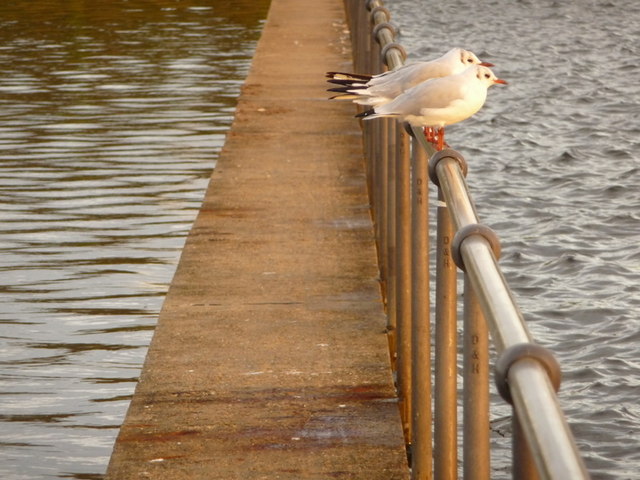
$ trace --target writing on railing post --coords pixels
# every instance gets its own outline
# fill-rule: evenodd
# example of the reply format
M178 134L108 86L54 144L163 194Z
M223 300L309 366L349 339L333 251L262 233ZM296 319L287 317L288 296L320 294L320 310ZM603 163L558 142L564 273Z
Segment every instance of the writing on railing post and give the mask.
M436 297L438 302L436 306L435 389L435 417L434 422L436 458L434 466L437 478L453 479L457 477L457 350L457 281L456 268L449 255L442 253L452 236L453 228L447 209L443 207L438 209L439 226L438 231L438 253Z
M391 334L390 342L392 346L391 354L393 359L394 369L397 373L397 313L396 304L397 266L396 243L396 135L396 122L389 119L385 119L388 134L387 151L387 194L386 225L387 229L385 233L387 261L387 274L386 283L388 327Z
M434 420L434 471L436 479L457 480L457 346L457 270L451 254L451 245L454 234L453 223L440 189L438 193L437 224L435 327L435 383ZM431 177L437 179L430 170Z
M396 128L397 138L396 171L395 187L396 193L396 308L397 334L397 372L398 392L406 440L409 445L412 441L411 421L412 415L411 374L411 336L412 332L411 319L411 245L410 161L408 136L402 127L398 125Z
M488 480L490 476L490 457L489 446L490 436L489 413L489 359L488 334L487 327L476 296L469 281L465 278L464 287L464 302L463 389L463 423L464 429L463 446L463 467L465 480Z
M432 421L431 400L431 351L429 269L429 237L428 233L429 213L428 190L428 159L425 151L417 146L415 134L412 139L412 146L411 183L412 187L411 224L411 285L411 323L412 327L411 340L412 362L411 366L412 418L412 441L411 445L412 475L416 478L430 478L432 467L432 438L431 427Z

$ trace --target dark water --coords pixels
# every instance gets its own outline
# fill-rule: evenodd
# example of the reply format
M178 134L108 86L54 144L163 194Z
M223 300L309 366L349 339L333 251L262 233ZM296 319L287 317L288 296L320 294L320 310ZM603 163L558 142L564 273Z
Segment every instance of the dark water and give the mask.
M490 88L487 104L474 118L448 128L448 142L463 153L470 165L469 182L482 220L497 231L503 243L502 265L536 339L555 352L564 369L560 400L594 479L640 479L640 157L640 3L635 0L515 1L511 0L422 2L397 0L386 2L402 32L400 40L415 59L435 58L455 45L467 48L496 65L494 72L511 83ZM499 411L493 423L497 430L508 428ZM501 470L501 460L496 458L497 478ZM497 434L495 441L505 443Z
M130 398L160 309L187 233L199 207L206 183L231 121L236 98L245 75L268 7L268 0L10 0L0 4L0 233L0 294L0 479L101 478Z

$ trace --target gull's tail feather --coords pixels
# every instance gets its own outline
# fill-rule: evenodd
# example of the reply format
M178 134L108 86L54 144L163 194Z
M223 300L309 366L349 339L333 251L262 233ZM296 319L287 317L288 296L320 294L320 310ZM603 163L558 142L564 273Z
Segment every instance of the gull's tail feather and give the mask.
M360 96L356 94L350 93L344 93L336 95L329 97L329 99L334 100L355 100L359 98L360 98Z
M327 80L328 83L340 85L348 86L356 88L367 88L367 87L366 83L361 83L363 82L359 80L345 79L332 79L334 78Z
M352 87L348 85L340 87L334 87L327 89L327 91L332 92L347 93L345 92L353 93L359 95L367 94L366 93L365 89L356 87Z
M327 89L327 91L337 93L329 99L344 100L353 100L355 103L366 106L373 106L385 103L386 98L371 95L366 90L360 89L353 89L349 87L338 87Z

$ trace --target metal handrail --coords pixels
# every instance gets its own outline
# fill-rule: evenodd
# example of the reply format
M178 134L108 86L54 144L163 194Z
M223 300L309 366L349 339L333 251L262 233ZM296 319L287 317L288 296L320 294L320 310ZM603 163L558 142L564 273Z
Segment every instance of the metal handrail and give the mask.
M411 457L412 479L457 479L456 356L456 265L465 273L464 331L464 479L489 478L488 377L489 363L487 327L498 355L494 374L499 393L513 406L513 477L520 479L585 479L589 477L557 398L560 376L559 367L551 352L533 342L521 312L497 263L501 247L495 233L480 223L465 179L466 163L459 153L448 149L438 153L424 138L421 129L413 127L411 148L403 126L388 118L363 124L369 184L381 270L381 282L386 303L391 351L404 430ZM351 26L354 49L354 65L363 71L380 71L382 62L392 69L402 66L406 55L401 45L395 43L396 30L390 22L390 15L380 0L344 0ZM432 439L428 233L428 176L438 187L438 195L443 204L438 206L438 255L436 266L435 413Z
M495 381L505 384L501 389L508 388L508 393L501 391L504 395L510 396L528 444L532 451L534 461L541 478L560 479L572 479L589 478L555 394L559 384L559 368L547 350L534 345L518 306L497 263L491 239L486 238L486 233L475 227L478 223L473 210L466 183L459 166L459 154L452 151L442 151L432 158L432 164L458 232L467 236L455 238L453 248L458 248L465 272L478 298L484 316L487 320L496 349L499 355L497 376L503 375Z

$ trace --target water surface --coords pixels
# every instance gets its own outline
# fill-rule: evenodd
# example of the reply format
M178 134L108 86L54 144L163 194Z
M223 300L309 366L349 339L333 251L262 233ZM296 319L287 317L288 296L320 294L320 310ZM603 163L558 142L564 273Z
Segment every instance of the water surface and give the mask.
M0 290L3 307L0 314L0 477L8 479L101 478L132 393L168 285L233 114L235 100L248 69L269 1L155 0L13 0L0 5L0 207L3 221L0 225Z

